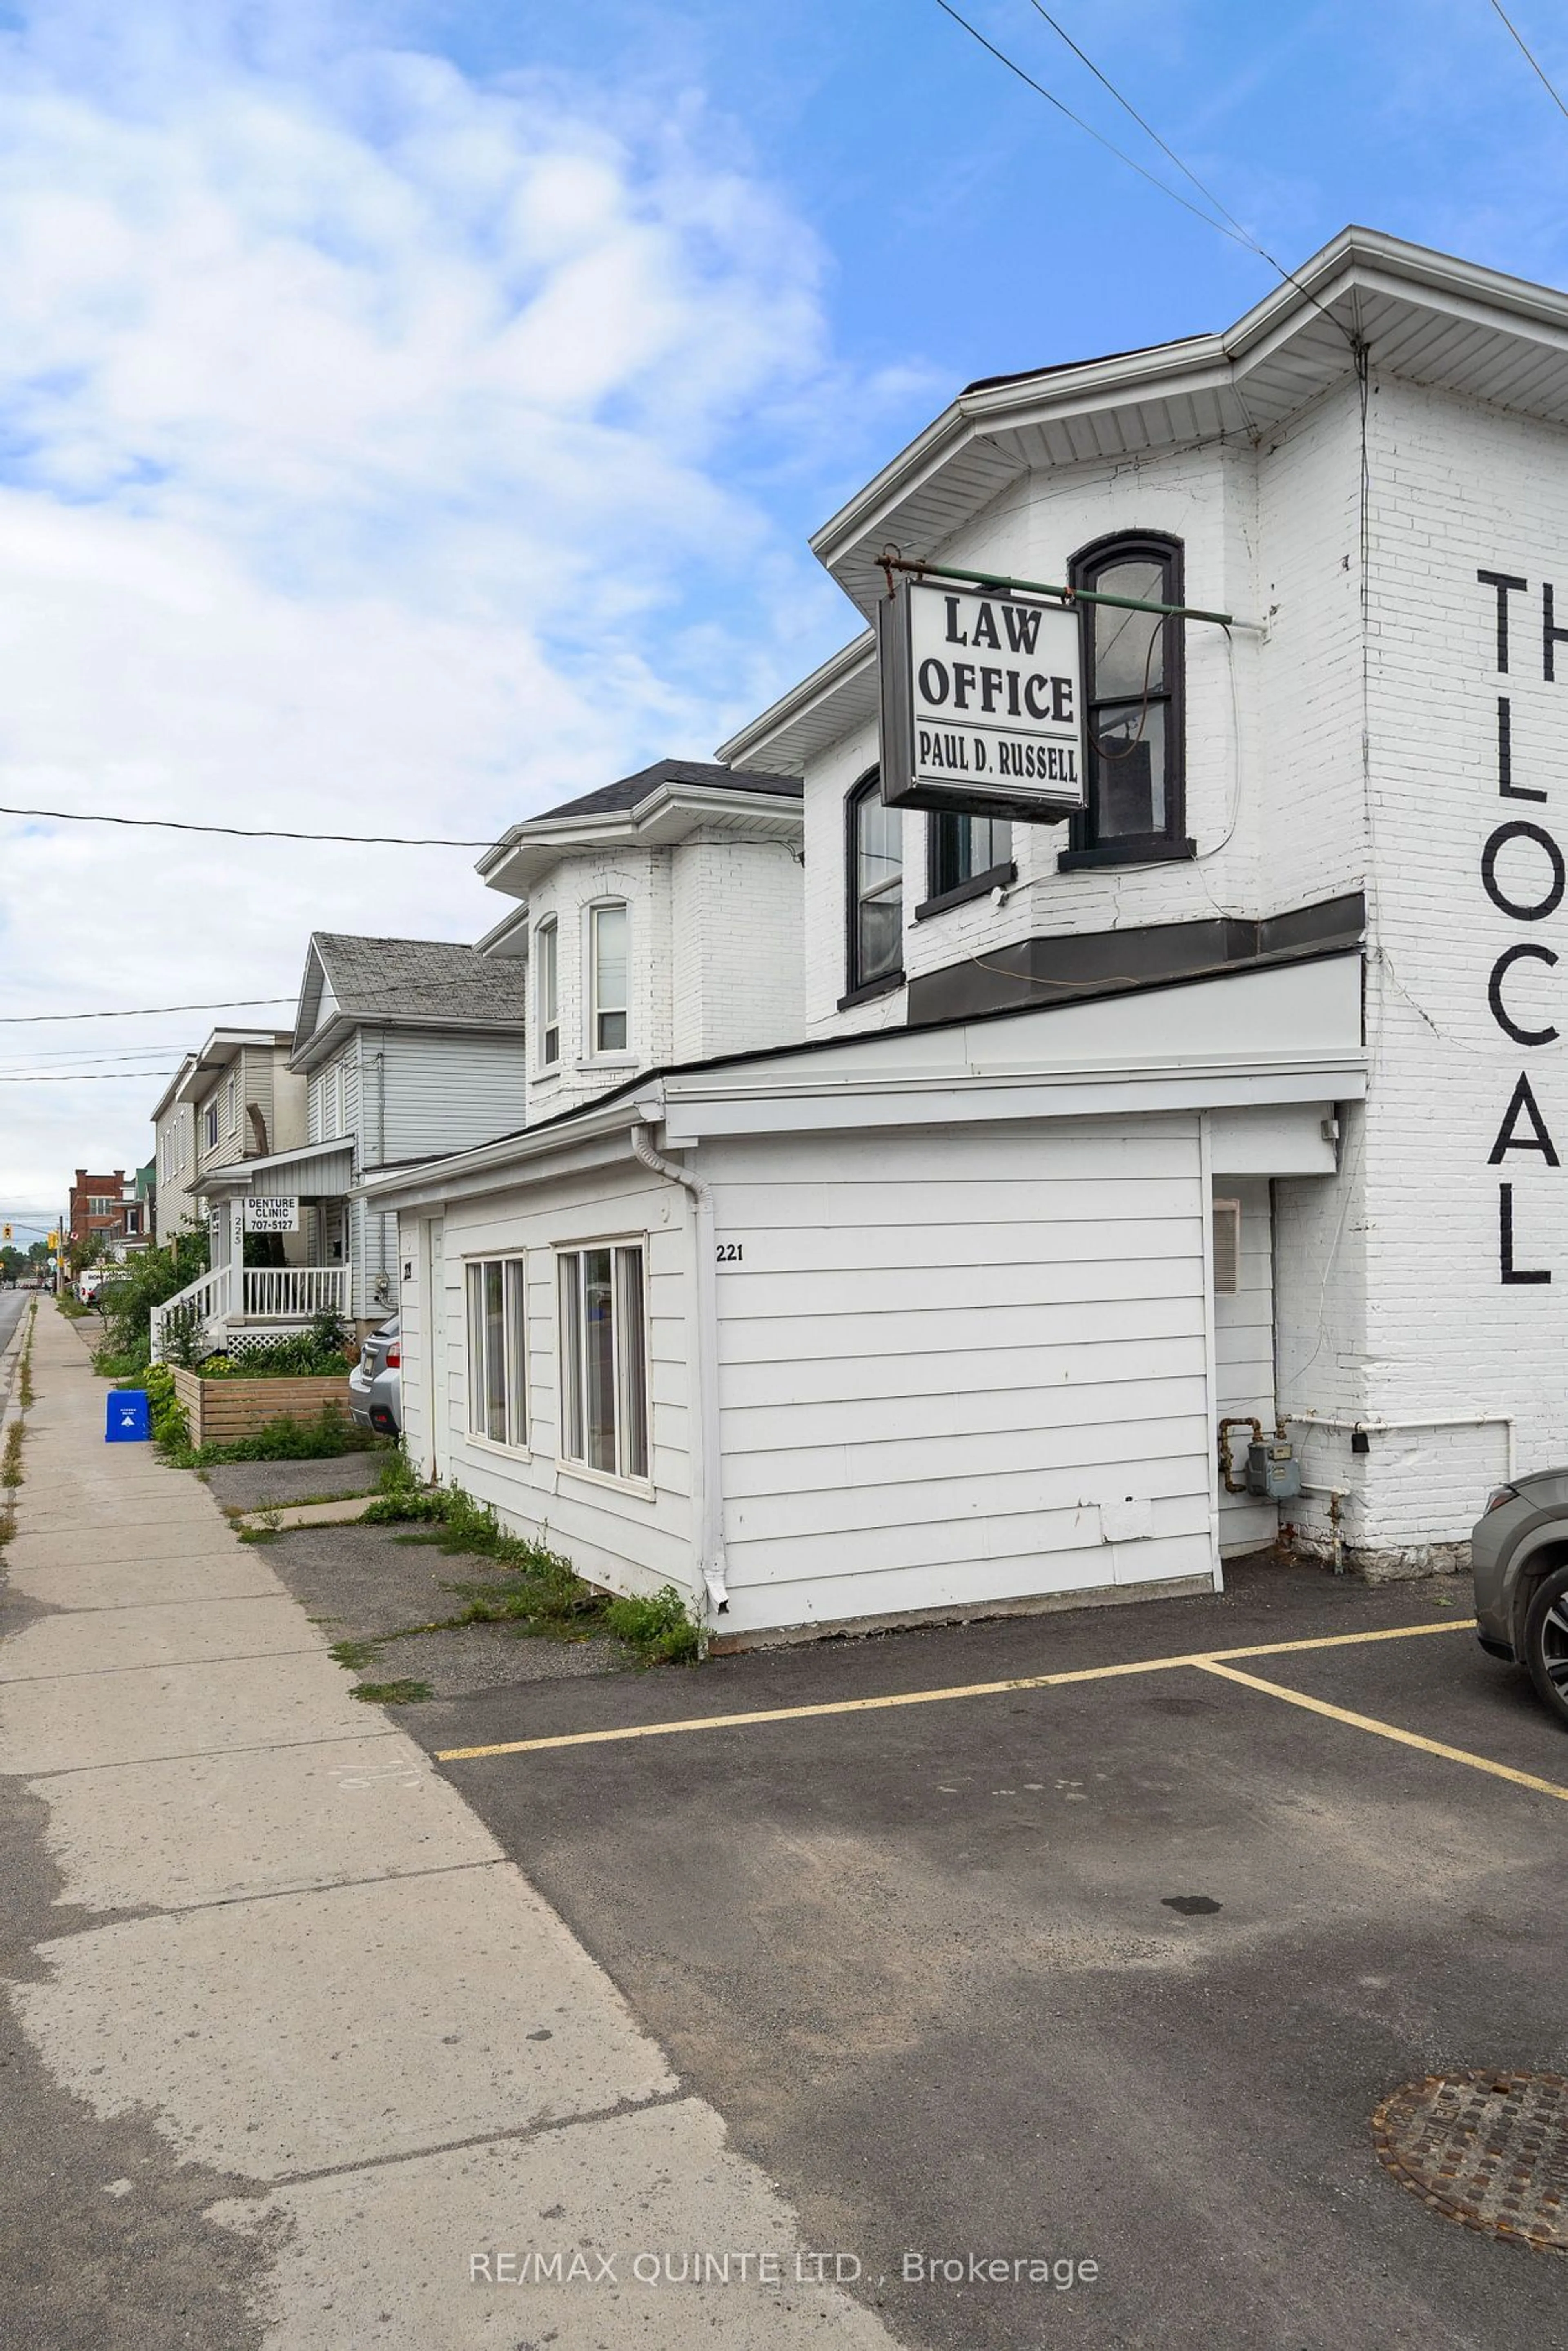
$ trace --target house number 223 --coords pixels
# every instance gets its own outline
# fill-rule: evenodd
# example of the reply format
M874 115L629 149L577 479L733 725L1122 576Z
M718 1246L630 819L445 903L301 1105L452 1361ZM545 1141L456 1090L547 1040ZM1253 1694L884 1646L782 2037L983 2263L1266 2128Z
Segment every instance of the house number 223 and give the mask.
M743 1244L736 1241L721 1242L716 1243L716 1257L717 1263L737 1263L743 1261Z

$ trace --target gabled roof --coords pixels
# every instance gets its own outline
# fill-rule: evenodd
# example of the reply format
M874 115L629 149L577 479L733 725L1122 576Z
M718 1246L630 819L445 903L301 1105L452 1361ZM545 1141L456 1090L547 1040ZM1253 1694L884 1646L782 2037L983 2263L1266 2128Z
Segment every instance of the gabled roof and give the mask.
M486 958L468 944L318 933L309 941L292 1049L292 1065L300 1068L351 1027L361 1025L521 1029L526 1017L526 974L519 962Z

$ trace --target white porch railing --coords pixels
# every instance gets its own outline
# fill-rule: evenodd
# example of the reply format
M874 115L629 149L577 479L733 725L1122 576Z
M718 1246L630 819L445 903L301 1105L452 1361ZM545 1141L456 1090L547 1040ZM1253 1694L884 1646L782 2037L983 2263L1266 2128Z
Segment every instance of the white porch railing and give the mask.
M151 1313L151 1354L154 1364L165 1361L170 1326L188 1319L201 1345L207 1347L223 1343L228 1324L305 1324L320 1312L347 1318L350 1301L349 1270L347 1265L242 1269L225 1265L200 1277Z
M349 1303L349 1270L346 1265L244 1269L242 1315L246 1320L308 1320L320 1312L346 1316Z
M151 1315L151 1353L153 1363L164 1362L166 1332L172 1322L189 1320L200 1333L232 1311L233 1267L225 1264L198 1278L162 1305L153 1307Z

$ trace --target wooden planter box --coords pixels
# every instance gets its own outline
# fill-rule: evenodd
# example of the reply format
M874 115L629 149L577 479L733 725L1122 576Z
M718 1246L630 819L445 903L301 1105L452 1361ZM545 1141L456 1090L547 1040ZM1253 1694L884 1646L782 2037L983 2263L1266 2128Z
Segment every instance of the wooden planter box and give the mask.
M171 1366L176 1396L188 1415L192 1445L231 1442L254 1434L282 1417L313 1422L326 1407L346 1419L350 1416L348 1374L204 1380L191 1370Z

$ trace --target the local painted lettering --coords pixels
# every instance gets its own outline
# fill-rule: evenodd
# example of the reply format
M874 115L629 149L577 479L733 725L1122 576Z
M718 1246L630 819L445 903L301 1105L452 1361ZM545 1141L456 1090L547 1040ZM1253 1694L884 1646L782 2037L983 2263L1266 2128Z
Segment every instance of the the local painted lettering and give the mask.
M1503 1285L1547 1285L1554 1277L1545 1262L1557 1195L1520 1178L1528 1171L1560 1171L1561 1156L1527 1070L1521 1070L1501 1113L1487 1164L1499 1171L1498 1216L1499 1279ZM1568 887L1568 864L1552 833L1541 822L1512 816L1491 829L1481 853L1481 885L1494 908L1515 924L1533 925L1556 914ZM1560 1032L1552 1021L1531 1014L1522 1002L1537 965L1550 970L1559 962L1557 953L1536 936L1512 939L1496 957L1490 975L1487 998L1491 1016L1510 1041L1528 1050L1551 1046ZM1549 792L1515 774L1511 693L1497 697L1497 798L1546 804ZM1496 669L1500 676L1513 675L1511 597L1530 593L1529 580L1521 575L1482 569L1477 580L1495 592ZM1542 684L1555 684L1556 647L1568 634L1555 618L1553 584L1541 587L1541 664Z

